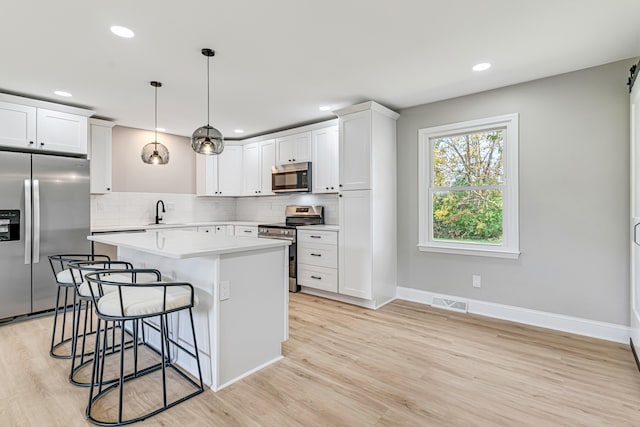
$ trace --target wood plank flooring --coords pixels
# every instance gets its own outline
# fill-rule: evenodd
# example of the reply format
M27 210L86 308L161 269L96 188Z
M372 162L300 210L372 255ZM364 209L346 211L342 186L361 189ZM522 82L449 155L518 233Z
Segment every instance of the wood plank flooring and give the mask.
M303 294L292 294L290 305L290 340L283 345L285 359L217 393L208 391L140 424L146 426L531 426L640 426L640 375L628 346L471 315L453 313L410 302L396 301L375 312ZM0 426L84 426L87 389L73 386L67 382L69 361L49 358L48 349L52 317L45 317L0 327ZM150 384L147 393L158 393L158 388Z

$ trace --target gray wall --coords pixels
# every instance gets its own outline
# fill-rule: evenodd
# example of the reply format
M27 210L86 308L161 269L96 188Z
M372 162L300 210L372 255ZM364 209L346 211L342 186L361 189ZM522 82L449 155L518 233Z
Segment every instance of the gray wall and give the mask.
M398 285L406 287L624 325L629 325L629 228L629 102L626 81L633 59L481 93L402 110L398 123ZM519 113L520 139L519 146L520 249L522 254L517 261L484 257L425 253L417 251L418 235L418 129L515 112ZM482 289L472 288L472 274L482 275Z
M191 148L190 138L162 133L158 133L158 141L168 148L170 155L170 162L165 165L149 165L142 162L140 155L143 146L154 140L154 132L129 127L115 126L113 130L113 167L113 192L180 193L195 194L195 170L196 154Z

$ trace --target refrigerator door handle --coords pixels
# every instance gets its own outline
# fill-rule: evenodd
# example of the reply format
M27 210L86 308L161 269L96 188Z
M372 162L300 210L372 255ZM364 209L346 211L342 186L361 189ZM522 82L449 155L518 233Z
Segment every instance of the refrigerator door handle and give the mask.
M25 264L31 264L31 254L32 234L31 219L32 215L31 206L32 208L31 199L31 179L25 179L24 184L25 212L24 216L25 232Z
M39 184L39 180L35 179L33 181L33 262L34 264L39 263L40 237L40 205Z
M640 227L640 223L636 223L634 227L633 240L635 244L640 246L640 244L637 240L637 230L639 225Z

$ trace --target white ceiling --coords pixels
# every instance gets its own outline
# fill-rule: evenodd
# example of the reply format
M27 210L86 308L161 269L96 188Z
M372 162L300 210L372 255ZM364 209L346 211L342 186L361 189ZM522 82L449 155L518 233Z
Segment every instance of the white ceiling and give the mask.
M153 129L153 90L148 81L159 80L165 85L159 90L158 124L170 133L190 136L194 129L206 123L206 59L199 51L206 46L217 51L211 62L212 123L228 138L236 138L233 129L244 128L246 136L332 117L331 113L319 111L320 104L340 107L371 99L398 109L580 69L640 55L640 0L395 0L225 0L136 1L57 0L4 1L0 18L0 90L94 109L99 116L110 118L122 125L146 129ZM122 39L109 32L110 25L124 25L136 31L135 39ZM488 61L494 66L481 74L471 70L472 64ZM56 88L73 93L72 99L59 98L52 93Z

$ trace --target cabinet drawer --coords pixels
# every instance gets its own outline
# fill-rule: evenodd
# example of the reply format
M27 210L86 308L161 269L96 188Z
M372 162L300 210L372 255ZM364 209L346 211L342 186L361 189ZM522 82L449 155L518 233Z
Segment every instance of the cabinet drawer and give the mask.
M298 267L297 278L297 282L299 285L331 292L337 292L338 289L337 270L333 268L320 267L303 264L299 264Z
M304 264L333 268L337 268L337 246L333 245L315 244L307 243L306 242L300 244L298 248L298 262Z
M337 245L337 232L331 231L319 231L303 230L299 230L297 235L298 239L298 242L303 242L327 244Z
M257 237L258 232L258 228L256 227L240 226L235 226L235 236L246 237Z

